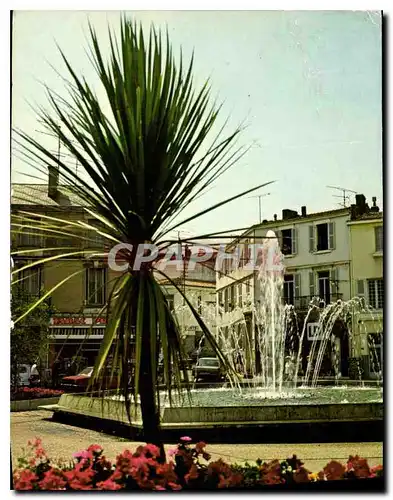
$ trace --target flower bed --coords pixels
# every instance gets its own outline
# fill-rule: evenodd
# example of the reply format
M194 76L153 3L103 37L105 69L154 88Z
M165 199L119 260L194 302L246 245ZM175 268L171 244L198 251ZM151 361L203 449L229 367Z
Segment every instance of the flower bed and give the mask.
M64 391L51 389L39 388L22 387L17 389L17 391L11 391L11 401L28 400L33 399L37 399L55 397L60 397Z
M381 486L383 479L383 467L380 465L370 468L366 460L358 456L350 456L345 465L332 460L318 473L310 473L296 456L283 461L275 460L268 462L257 460L254 465L246 464L242 465L228 464L221 459L211 462L211 456L206 450L206 445L203 441L191 446L191 438L183 436L177 446L169 451L167 461L160 461L160 449L152 444L138 447L134 453L126 450L118 456L114 464L105 458L102 447L96 443L87 449L74 454L74 461L67 464L52 464L41 445L40 438L28 443L30 455L18 459L18 467L13 474L14 489L19 490L206 490L233 488L238 489L252 489L272 487L276 485L289 489L296 489L300 485L326 485L339 480L341 485L348 485L350 489L356 489L355 483L362 485L363 489L369 479L379 480Z

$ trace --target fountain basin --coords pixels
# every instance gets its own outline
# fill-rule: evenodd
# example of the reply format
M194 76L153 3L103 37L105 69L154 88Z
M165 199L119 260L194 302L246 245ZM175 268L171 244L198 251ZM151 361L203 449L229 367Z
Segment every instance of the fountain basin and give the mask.
M358 440L363 441L382 440L383 430L383 402L379 391L375 389L323 389L299 390L304 397L299 397L297 388L296 397L266 398L264 391L258 392L254 390L242 391L242 397L227 389L217 390L191 391L191 406L187 398L175 401L172 407L164 401L161 408L161 426L164 433L178 437L187 432L202 439L209 435L210 442L212 436L228 442L241 439L241 435L249 433L254 441L260 439L266 442L283 442L283 436L288 443L299 438L301 442L317 440L343 441ZM139 404L132 404L130 425L124 405L120 397L112 394L104 399L85 394L63 394L57 405L46 405L39 408L53 411L57 418L66 417L74 423L90 421L93 427L106 430L123 428L128 437L131 431L140 436L142 423ZM323 432L325 436L318 436L318 432Z

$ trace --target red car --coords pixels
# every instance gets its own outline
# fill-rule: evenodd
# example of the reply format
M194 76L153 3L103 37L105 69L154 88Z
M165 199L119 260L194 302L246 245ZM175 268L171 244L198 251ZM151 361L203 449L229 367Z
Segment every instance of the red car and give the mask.
M87 389L93 373L93 367L87 367L76 375L63 377L61 386L63 390L75 391L75 392ZM111 380L111 377L110 371L102 377L101 382L96 385L100 385L106 389L114 389L118 388L119 384L119 378L114 374Z

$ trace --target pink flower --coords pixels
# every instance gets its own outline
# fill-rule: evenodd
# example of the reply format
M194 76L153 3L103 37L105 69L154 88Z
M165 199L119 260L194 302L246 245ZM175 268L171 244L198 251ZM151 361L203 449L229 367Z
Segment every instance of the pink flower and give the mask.
M89 452L91 452L95 454L99 454L102 453L103 449L102 446L101 446L97 444L93 444L89 446L87 450Z
M188 436L184 436L180 438L180 441L185 442L191 442L192 440L192 438Z
M170 448L167 453L168 456L171 457L175 456L176 455L178 451L177 447L173 447L175 448Z
M148 444L144 446L144 453L149 453L154 457L159 457L160 455L160 450L156 445L150 444Z
M122 489L122 486L109 478L105 481L100 481L102 482L97 483L97 488L101 490L113 490L111 491Z
M88 460L93 458L92 452L88 450L81 450L81 451L74 453L73 456L74 458Z

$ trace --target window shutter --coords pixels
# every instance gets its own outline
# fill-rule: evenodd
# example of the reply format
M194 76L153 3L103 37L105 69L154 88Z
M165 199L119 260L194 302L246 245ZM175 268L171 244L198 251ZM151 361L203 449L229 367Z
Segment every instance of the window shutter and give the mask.
M315 284L314 273L315 272L311 271L309 273L309 288L310 298L313 298L315 295Z
M361 297L365 297L365 284L363 279L359 280L357 280L357 296Z
M292 254L297 254L297 230L298 229L294 228L292 230Z
M275 231L274 231L276 235L279 245L281 252L283 248L283 241L282 230L277 230Z
M334 226L334 222L332 222L328 224L328 228L329 244L329 249L334 249L335 247L335 241Z
M331 293L333 294L337 294L338 292L337 279L338 281L338 270L334 268L330 270L330 281Z
M300 273L296 273L295 276L295 298L299 298L300 296L301 277Z
M312 225L310 226L309 227L309 252L312 253L314 252L315 248L315 244L314 239L315 241L314 232L314 226Z

